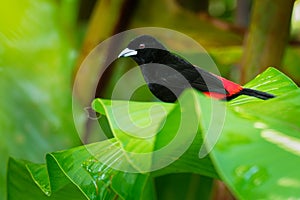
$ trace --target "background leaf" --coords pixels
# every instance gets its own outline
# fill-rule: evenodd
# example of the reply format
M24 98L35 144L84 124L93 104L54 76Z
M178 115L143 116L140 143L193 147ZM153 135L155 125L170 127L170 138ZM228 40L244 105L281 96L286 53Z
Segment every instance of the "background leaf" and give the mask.
M71 29L74 22L74 15L69 15L69 13L76 13L76 9L77 1L71 3L45 0L38 1L30 0L21 1L11 0L3 3L0 8L0 41L1 45L0 50L0 89L3 94L0 99L0 156L2 161L0 165L0 200L6 196L6 186L5 181L7 161L9 156L30 160L36 162L42 162L44 157L45 153L65 148L69 148L81 144L76 132L73 123L71 103L71 79L72 67L76 53L72 39L74 35L70 35L67 30ZM62 24L67 21L70 23L67 27Z
M8 189L8 194L7 199L26 199L30 200L39 199L43 200L46 199L66 199L66 197L77 200L78 199L85 199L83 195L79 192L78 188L74 185L68 180L66 180L66 177L59 177L63 180L68 181L68 184L61 185L61 189L55 193L52 194L48 187L49 179L48 177L41 175L41 171L46 171L45 165L39 165L35 164L25 161L21 161L10 159L9 161L8 184L9 182ZM55 171L59 173L59 171Z

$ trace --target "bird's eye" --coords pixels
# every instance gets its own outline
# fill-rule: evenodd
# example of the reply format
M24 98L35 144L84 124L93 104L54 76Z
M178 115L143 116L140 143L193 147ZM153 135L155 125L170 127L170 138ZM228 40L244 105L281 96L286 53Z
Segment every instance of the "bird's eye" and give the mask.
M139 47L139 49L144 49L145 48L145 44L140 44Z

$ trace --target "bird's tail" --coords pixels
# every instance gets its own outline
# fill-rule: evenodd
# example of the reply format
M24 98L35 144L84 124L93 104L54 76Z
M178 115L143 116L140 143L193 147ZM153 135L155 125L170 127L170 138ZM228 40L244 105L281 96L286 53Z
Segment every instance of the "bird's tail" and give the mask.
M272 94L256 90L247 88L243 88L240 92L240 94L256 97L261 99L265 100L276 97Z

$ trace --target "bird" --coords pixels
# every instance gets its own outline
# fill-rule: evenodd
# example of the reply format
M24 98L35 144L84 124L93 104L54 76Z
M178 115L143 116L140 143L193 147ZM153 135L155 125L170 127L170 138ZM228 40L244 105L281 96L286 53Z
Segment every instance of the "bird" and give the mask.
M175 102L183 91L188 88L193 88L201 92L205 95L220 100L229 101L236 98L241 95L246 95L258 98L264 100L270 99L276 97L272 94L261 91L248 88L245 88L238 84L212 73L192 64L182 57L169 51L164 45L151 35L140 35L129 42L127 46L118 56L118 58L128 57L132 59L140 66L142 74L152 94L162 101L171 103Z

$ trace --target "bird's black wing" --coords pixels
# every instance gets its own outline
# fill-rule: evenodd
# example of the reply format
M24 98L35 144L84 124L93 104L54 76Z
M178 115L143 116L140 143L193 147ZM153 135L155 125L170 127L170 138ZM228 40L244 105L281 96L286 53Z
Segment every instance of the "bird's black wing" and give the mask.
M228 93L224 87L223 82L216 76L211 73L204 70L198 67L195 67L195 68L200 75L200 76L193 80L192 81L191 83L193 87L194 88L199 90L203 89L205 89L201 91L208 92L212 92L224 94L228 94Z
M213 92L225 94L229 93L224 89L224 86L221 80L216 76L211 73L204 70L198 67L193 65L186 60L172 53L169 55L173 58L169 59L171 58L168 59L173 61L173 63L168 63L168 65L180 72L189 82L193 88L203 92Z

